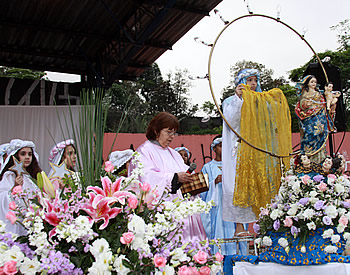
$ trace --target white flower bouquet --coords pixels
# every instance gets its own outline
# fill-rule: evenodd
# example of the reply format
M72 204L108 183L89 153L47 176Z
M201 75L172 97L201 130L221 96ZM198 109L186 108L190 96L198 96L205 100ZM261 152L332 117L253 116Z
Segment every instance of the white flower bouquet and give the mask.
M106 176L102 178L99 186L89 186L85 192L78 187L68 188L60 195L58 191L55 196L48 196L44 193L24 196L19 190L14 196L14 201L11 206L11 210L8 216L12 222L19 222L27 229L28 235L19 237L4 231L4 225L0 222L0 274L15 274L19 272L26 274L142 274L216 274L220 268L223 256L218 253L210 256L208 242L194 239L188 242L182 240L183 220L194 213L208 212L212 206L199 199L192 201L186 199L174 201L167 201L165 196L161 197L146 183L138 182L136 173L128 178L120 178L115 181ZM137 170L141 173L142 169Z
M262 236L255 241L259 245L271 246L273 242L270 240L271 233L278 232L289 232L278 239L278 244L288 253L291 244L297 237L301 253L305 253L307 249L305 244L310 233L317 230L321 230L322 237L327 244L323 250L327 253L342 253L344 246L350 247L350 236L348 224L350 219L350 182L346 176L336 176L331 174L326 178L321 175L317 175L311 178L307 175L300 177L291 174L283 178L279 193L271 203L261 210L259 217L259 221L253 226L256 233Z

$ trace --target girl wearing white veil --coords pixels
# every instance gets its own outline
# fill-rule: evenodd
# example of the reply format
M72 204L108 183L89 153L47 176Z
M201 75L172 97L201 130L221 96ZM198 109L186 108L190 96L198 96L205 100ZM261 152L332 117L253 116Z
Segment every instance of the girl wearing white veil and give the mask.
M7 150L7 157L0 175L0 218L6 225L6 230L19 235L24 235L27 233L21 224L17 223L12 224L6 217L10 210L9 205L13 200L12 192L15 186L21 186L23 191L24 191L28 194L32 193L36 193L40 190L31 179L31 177L37 180L37 173L42 171L38 163L38 158L35 149L35 145L32 141L28 141L17 139L13 139L10 143ZM9 169L15 164L13 157L14 156L18 161L23 162L23 166L28 173L27 174L15 175L17 174ZM16 206L25 211L25 204Z

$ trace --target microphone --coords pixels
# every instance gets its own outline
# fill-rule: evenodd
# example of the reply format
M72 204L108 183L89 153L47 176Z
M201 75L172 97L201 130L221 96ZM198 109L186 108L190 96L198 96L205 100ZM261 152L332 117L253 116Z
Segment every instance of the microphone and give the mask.
M193 162L190 164L190 166L186 172L186 173L190 174L197 168L197 164Z

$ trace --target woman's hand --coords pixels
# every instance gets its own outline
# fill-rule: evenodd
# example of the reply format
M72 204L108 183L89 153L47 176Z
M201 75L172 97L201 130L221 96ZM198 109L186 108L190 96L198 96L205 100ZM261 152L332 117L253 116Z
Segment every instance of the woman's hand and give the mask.
M182 183L188 183L192 182L192 178L191 175L185 172L179 172L177 173L178 177L178 181Z
M236 95L241 98L243 92L244 86L243 84L240 84L236 87L235 91Z
M23 176L17 176L15 179L15 183L14 187L19 185L23 185Z

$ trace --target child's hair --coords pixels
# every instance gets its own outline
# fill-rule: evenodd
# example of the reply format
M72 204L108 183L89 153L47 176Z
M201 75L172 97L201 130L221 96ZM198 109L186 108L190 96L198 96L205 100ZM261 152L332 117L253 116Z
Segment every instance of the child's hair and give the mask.
M31 149L32 153L32 160L31 164L27 167L26 166L26 170L32 178L37 179L37 173L38 173L42 171L36 158L33 150L30 146L29 148ZM14 161L12 155L11 157L6 165L2 171L0 175L0 180L2 180L3 176L6 171L9 171L9 168L13 166L14 165ZM18 160L19 160L18 153L21 149L26 148L24 147L20 149L14 154L14 157Z
M76 149L75 145L73 143L68 145L64 148L64 150L62 156L59 162L60 165L64 160L65 158L65 155L67 147L71 145L74 149L75 153L77 152ZM70 170L73 170L75 173L74 168L75 167L70 167Z

